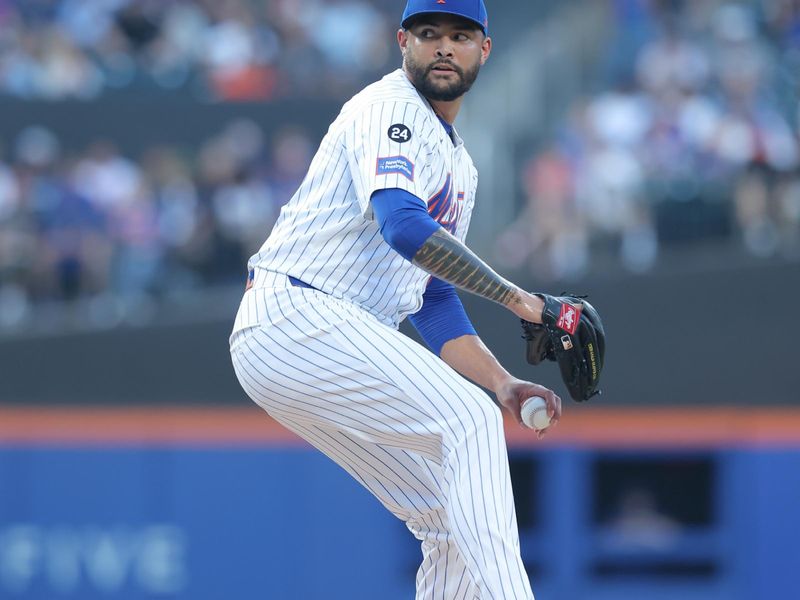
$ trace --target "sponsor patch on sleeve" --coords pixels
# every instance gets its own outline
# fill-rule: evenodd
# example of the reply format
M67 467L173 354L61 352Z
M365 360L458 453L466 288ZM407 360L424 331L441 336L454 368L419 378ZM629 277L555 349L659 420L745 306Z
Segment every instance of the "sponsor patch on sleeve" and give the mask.
M376 175L380 175L399 174L404 176L411 181L414 182L414 165L410 160L403 156L394 156L390 157L377 158Z

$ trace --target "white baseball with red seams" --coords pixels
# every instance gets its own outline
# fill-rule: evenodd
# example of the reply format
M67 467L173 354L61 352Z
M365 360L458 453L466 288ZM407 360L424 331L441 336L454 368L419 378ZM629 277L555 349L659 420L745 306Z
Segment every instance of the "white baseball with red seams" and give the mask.
M542 397L534 396L523 401L521 405L521 418L527 427L537 430L541 430L547 428L550 424L550 418L547 411L547 406L545 401Z

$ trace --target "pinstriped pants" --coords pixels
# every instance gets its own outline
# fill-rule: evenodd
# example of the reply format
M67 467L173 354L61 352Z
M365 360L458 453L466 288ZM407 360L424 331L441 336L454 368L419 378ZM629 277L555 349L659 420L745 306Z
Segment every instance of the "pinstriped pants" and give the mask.
M258 311L258 325L238 329L231 337L232 362L239 381L250 397L274 418L335 461L378 498L422 543L423 561L416 575L417 600L526 600L534 598L519 554L519 541L500 409L478 387L467 381L429 351L351 303L335 299L319 291L292 286L284 275L272 274L246 293L239 311Z

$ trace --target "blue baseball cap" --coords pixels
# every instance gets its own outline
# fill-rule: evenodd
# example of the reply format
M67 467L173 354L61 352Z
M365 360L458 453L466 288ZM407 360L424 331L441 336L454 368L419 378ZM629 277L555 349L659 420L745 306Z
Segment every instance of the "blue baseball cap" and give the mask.
M408 0L402 19L401 27L406 28L411 20L415 17L422 14L444 13L456 15L467 19L477 24L486 35L488 35L488 17L486 8L483 0Z

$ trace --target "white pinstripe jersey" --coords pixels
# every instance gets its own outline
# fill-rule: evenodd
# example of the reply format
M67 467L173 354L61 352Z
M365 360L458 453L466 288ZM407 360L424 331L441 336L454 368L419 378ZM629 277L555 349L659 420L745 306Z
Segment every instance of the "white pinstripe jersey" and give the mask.
M249 269L265 269L290 275L328 294L357 304L388 325L397 327L406 315L418 311L429 276L393 250L383 239L373 216L369 199L375 190L399 187L426 201L429 212L441 225L463 242L466 235L477 188L477 172L458 134L451 140L427 100L418 93L400 68L363 90L346 103L326 134L299 189L283 208L272 232L259 251L249 259ZM257 324L240 322L237 329Z

